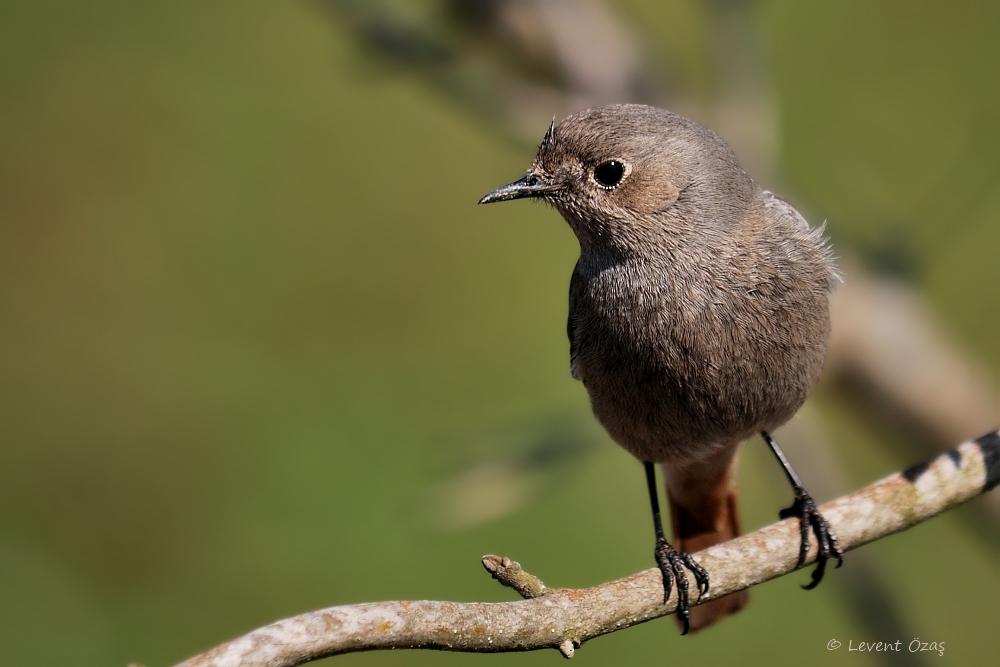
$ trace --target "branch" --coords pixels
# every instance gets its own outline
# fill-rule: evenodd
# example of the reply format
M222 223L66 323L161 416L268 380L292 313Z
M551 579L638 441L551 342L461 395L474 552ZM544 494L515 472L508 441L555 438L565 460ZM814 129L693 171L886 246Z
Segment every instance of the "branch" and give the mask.
M282 620L224 644L182 663L178 667L290 667L328 656L367 650L413 648L490 653L556 648L567 658L589 639L675 612L676 592L664 606L660 571L652 569L587 589L549 589L510 559L487 555L482 562L494 577L526 599L510 603L463 603L436 601L397 601L333 607ZM993 432L822 506L821 511L835 529L841 546L847 551L915 525L997 486L1000 482L1000 434ZM776 578L797 569L800 536L797 519L787 519L698 553L695 558L711 573L711 588L703 602ZM814 544L805 564L815 560Z

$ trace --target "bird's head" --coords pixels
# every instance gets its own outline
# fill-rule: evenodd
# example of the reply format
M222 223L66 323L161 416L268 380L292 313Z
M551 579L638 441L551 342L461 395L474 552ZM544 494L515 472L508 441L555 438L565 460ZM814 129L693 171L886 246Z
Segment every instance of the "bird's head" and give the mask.
M586 110L550 126L525 177L495 190L479 200L483 204L522 198L537 198L554 206L572 227L582 244L628 251L654 246L688 234L722 232L743 216L757 187L740 167L728 145L708 129L671 112L643 105L612 105Z

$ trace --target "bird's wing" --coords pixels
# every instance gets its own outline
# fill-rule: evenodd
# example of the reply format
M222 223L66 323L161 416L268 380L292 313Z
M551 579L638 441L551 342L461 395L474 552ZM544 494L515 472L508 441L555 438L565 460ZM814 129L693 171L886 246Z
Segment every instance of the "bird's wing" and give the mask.
M570 371L573 378L579 380L580 378L577 366L577 359L578 347L575 334L576 314L576 293L581 284L581 278L575 267L571 277L569 293L569 304L567 324L567 332L570 344Z
M812 229L809 224L803 216L789 203L783 198L767 190L763 190L763 202L765 209L773 210L778 212L783 216L794 221L796 225L806 230Z

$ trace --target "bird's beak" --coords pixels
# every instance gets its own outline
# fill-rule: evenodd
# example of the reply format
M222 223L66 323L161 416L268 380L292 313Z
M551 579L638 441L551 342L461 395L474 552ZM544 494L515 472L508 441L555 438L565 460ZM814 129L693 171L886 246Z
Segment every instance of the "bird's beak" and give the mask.
M523 198L536 197L560 189L560 185L548 183L535 173L528 173L525 177L496 189L480 199L479 204L486 204Z

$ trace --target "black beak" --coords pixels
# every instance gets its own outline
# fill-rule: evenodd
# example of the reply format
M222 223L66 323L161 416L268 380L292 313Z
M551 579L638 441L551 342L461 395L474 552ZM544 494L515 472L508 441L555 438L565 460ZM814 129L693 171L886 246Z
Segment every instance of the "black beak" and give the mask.
M479 204L486 204L523 198L536 197L560 189L560 186L548 183L534 173L530 173L521 179L496 189L480 199Z

